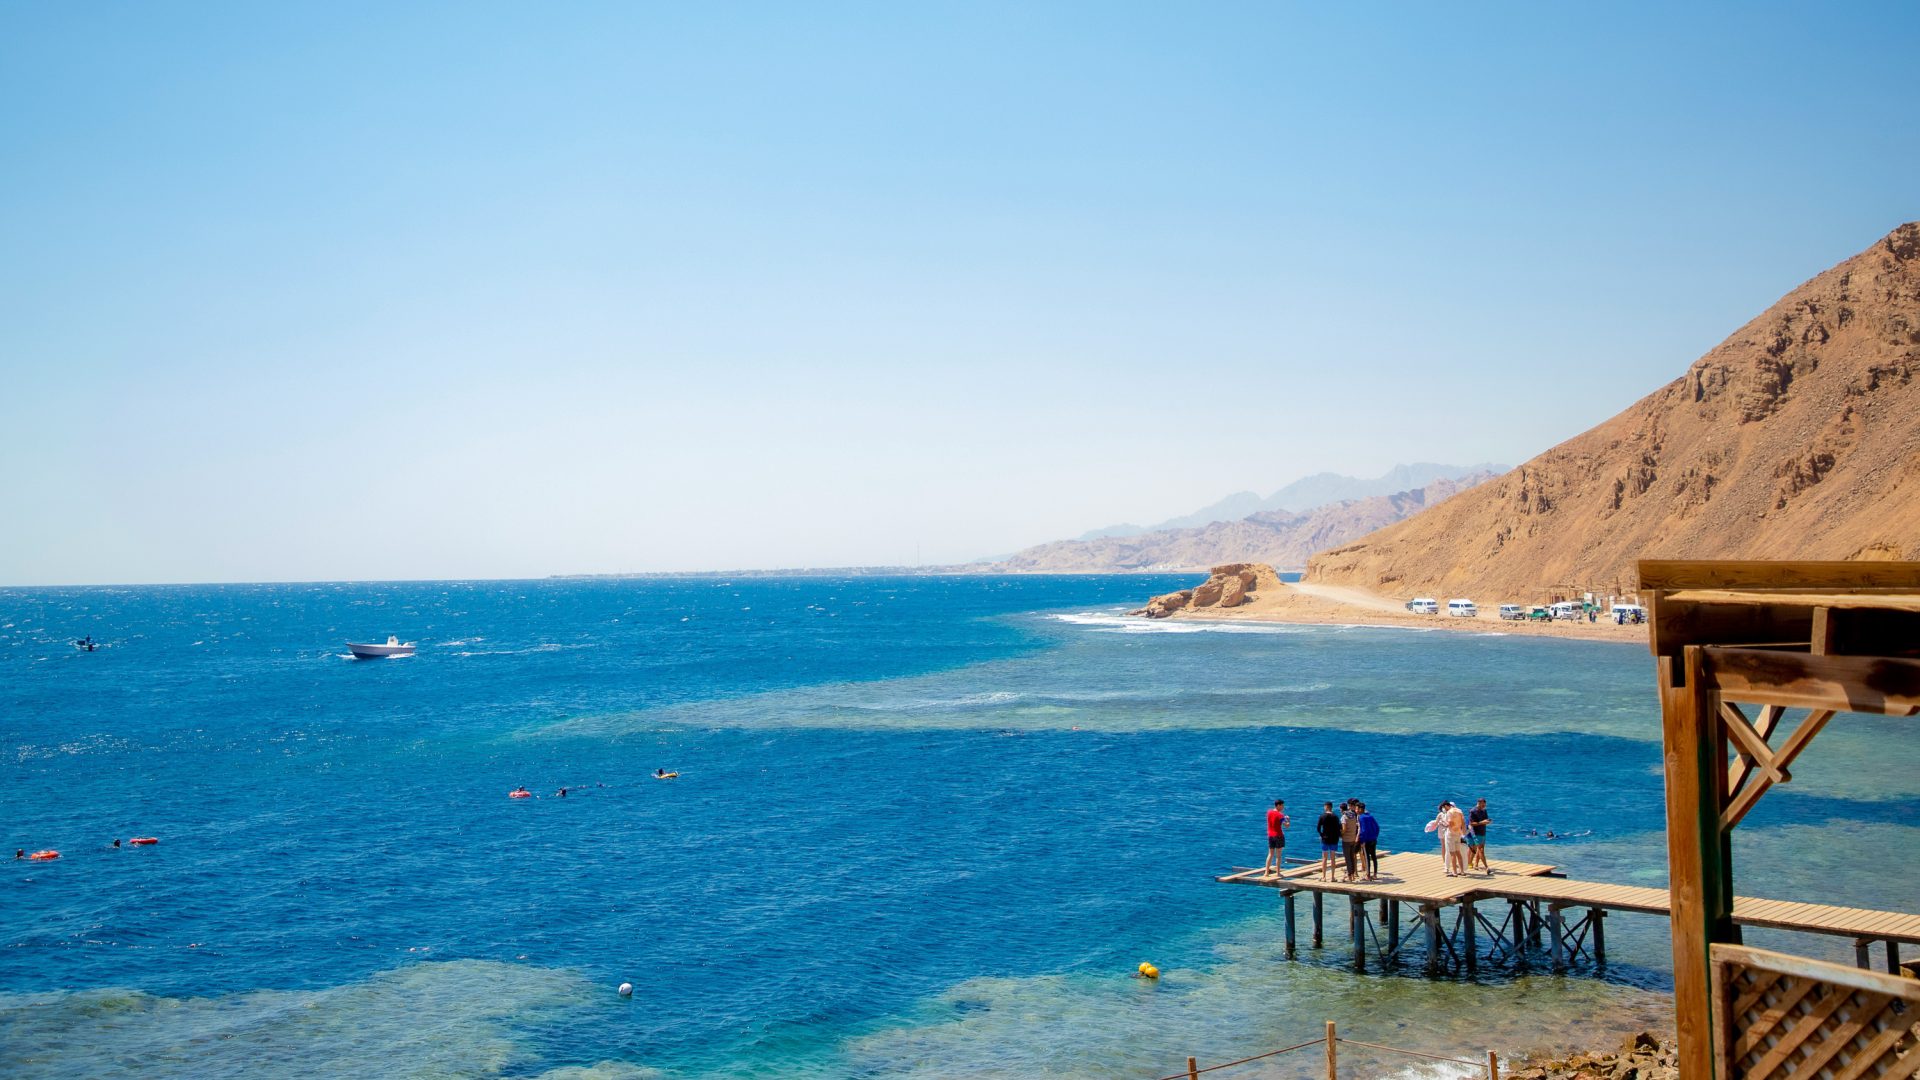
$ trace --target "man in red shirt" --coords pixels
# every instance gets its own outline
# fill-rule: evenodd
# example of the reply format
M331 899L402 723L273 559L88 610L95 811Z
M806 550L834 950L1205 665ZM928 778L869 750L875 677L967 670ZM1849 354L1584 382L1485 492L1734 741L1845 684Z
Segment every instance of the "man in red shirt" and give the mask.
M1276 800L1266 816L1267 820L1268 853L1265 869L1266 875L1274 875L1283 871L1283 852L1285 840L1285 828L1290 822L1290 818L1284 811L1284 800Z

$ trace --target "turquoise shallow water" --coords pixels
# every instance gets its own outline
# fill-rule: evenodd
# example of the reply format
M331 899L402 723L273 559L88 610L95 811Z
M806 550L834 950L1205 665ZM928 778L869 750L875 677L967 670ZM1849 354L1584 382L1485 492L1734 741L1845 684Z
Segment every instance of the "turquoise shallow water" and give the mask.
M1377 808L1390 846L1425 846L1419 826L1439 797L1491 799L1500 850L1612 881L1663 882L1656 714L1644 650L1599 643L1360 628L1167 626L1117 618L1123 606L1175 583L1141 577L457 583L0 591L0 746L9 767L0 814L9 847L62 849L57 864L10 863L0 887L0 1070L11 1076L579 1076L1161 1075L1193 1053L1216 1060L1308 1038L1331 1016L1362 1038L1467 1054L1587 1040L1661 1020L1667 981L1665 924L1626 916L1609 925L1609 977L1432 982L1345 972L1340 950L1285 964L1272 893L1213 884L1211 874L1261 858L1261 810L1359 795ZM1910 908L1920 878L1905 859L1865 872L1878 854L1914 849L1920 752L1882 720L1846 716L1741 829L1742 891L1789 897L1817 887L1839 902ZM372 664L343 659L341 641L392 633L422 642L417 658ZM111 837L159 835L155 848L111 851ZM1166 972L1157 985L1126 977L1145 958ZM82 655L64 643L89 632L110 647ZM1836 944L1800 938L1793 948L1839 957ZM1548 845L1523 834L1548 828L1578 836ZM1263 1075L1307 1074L1282 1058Z

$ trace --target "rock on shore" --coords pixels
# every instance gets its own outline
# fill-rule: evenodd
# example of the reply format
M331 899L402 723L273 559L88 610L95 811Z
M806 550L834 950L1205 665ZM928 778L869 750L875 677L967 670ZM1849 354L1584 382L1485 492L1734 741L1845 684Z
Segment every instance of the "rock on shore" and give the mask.
M1628 1039L1618 1051L1581 1053L1564 1058L1542 1061L1530 1059L1517 1063L1517 1067L1502 1073L1511 1080L1679 1080L1675 1048L1661 1045L1653 1034L1642 1032Z
M1278 590L1283 584L1272 566L1262 563L1232 563L1213 567L1207 580L1195 588L1154 597L1146 606L1129 614L1151 618L1163 618L1183 610L1238 607L1257 598L1259 591L1266 589Z

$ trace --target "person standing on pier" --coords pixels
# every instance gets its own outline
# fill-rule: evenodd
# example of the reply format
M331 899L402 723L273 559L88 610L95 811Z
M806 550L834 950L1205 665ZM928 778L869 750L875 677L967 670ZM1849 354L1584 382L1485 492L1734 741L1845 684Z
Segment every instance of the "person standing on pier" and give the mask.
M1284 857L1285 829L1290 823L1290 818L1284 811L1284 800L1275 800L1273 806L1267 813L1267 828L1268 850L1265 872L1271 876L1284 872Z
M1490 823L1490 816L1485 798L1480 798L1472 811L1468 814L1469 830L1466 837L1468 848L1468 862L1469 868L1477 867L1491 875L1486 853L1486 842L1487 828Z
M1443 851L1446 855L1447 868L1450 875L1460 876L1468 872L1463 840L1467 831L1465 815L1461 809L1450 801L1444 802L1443 841Z
M1367 881L1376 881L1378 869L1377 841L1379 834L1379 823L1368 811L1365 803L1359 803L1356 808L1358 812L1359 839L1363 850L1363 858Z
M1347 882L1355 882L1358 877L1358 857L1360 853L1358 810L1358 800L1349 799L1343 806L1340 821L1340 838Z
M1323 803L1323 812L1317 823L1317 830L1321 844L1321 881L1332 881L1335 870L1335 856L1339 849L1341 828L1339 816L1334 813L1333 804L1329 801Z

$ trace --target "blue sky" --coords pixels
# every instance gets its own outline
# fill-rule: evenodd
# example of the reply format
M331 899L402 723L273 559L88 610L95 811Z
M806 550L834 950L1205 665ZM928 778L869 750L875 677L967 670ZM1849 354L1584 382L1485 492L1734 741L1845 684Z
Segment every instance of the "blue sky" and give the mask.
M965 560L1123 520L1153 520L1323 469L1369 475L1406 460L1519 462L1643 397L1796 284L1920 214L1920 6L1277 5L13 4L0 13L0 583L417 578Z

